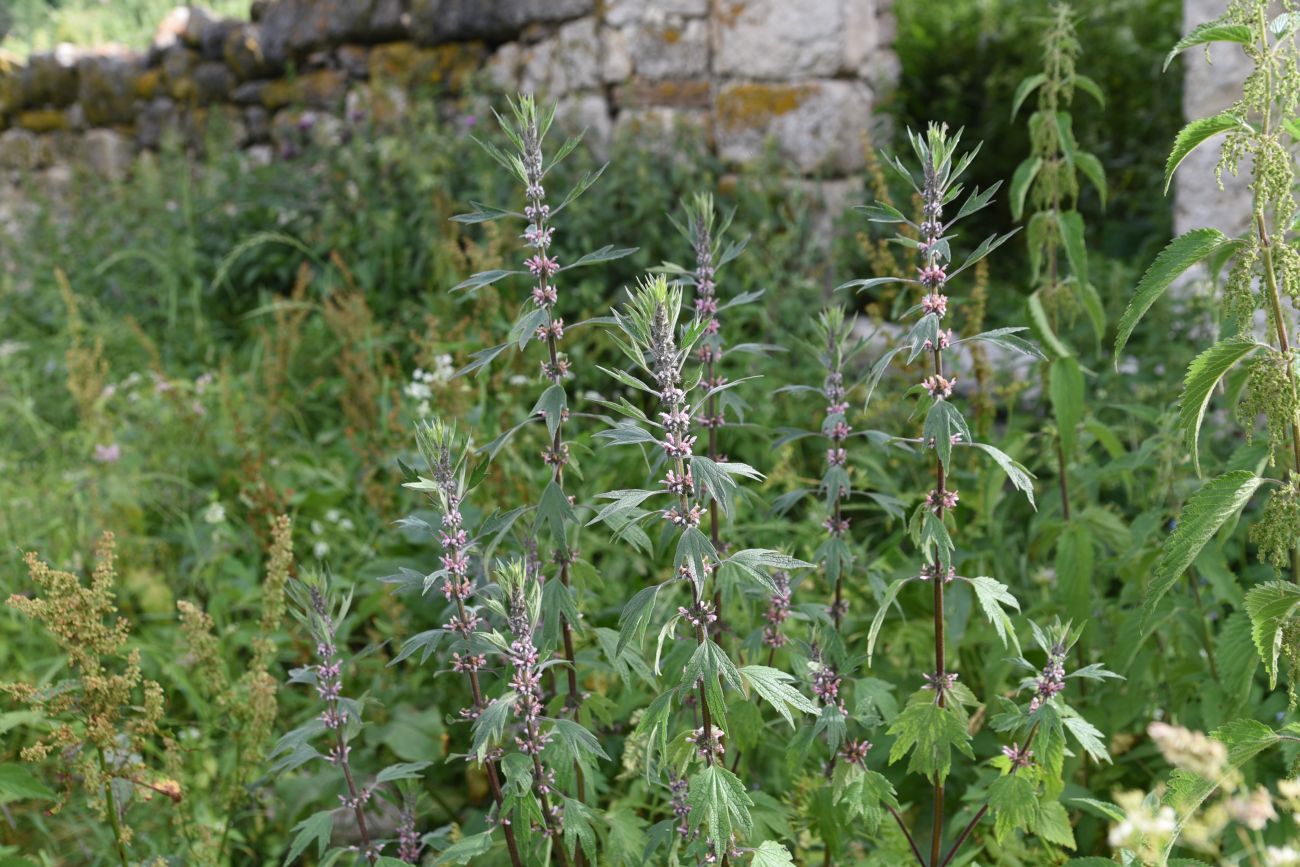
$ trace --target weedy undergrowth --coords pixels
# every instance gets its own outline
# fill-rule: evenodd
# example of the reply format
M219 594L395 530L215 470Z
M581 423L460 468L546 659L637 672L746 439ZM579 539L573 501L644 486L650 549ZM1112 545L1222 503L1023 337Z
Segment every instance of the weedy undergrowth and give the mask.
M19 681L0 684L0 690L42 714L54 724L52 730L21 752L24 761L43 764L56 755L64 769L65 789L57 801L60 808L71 798L73 785L79 785L93 810L111 826L115 858L128 867L133 834L126 810L141 792L145 801L159 793L178 803L182 799L181 785L150 768L141 757L150 751L150 742L158 739L166 704L162 686L142 675L139 649L125 649L130 637L130 623L119 615L115 599L116 566L113 535L105 534L96 547L94 569L88 586L72 573L54 570L32 552L25 557L31 580L42 591L40 596L10 596L7 604L42 626L63 652L68 678L44 687ZM39 795L44 787L32 781Z
M1073 836L1060 797L1066 732L1097 762L1108 759L1099 732L1066 703L1061 695L1067 678L1114 677L1098 664L1066 674L1066 655L1080 631L1059 623L1033 628L1034 640L1047 659L1041 667L1019 657L1016 662L1035 673L1021 681L1020 691L1031 696L1024 704L998 695L989 700L992 727L1010 741L990 763L1001 773L988 785L983 804L950 843L945 830L949 800L946 782L952 769L954 751L974 760L968 708L980 703L969 687L960 682L947 634L946 593L957 582L967 585L1006 648L1021 652L1011 614L1020 608L1006 584L993 578L959 576L955 559L959 492L953 485L953 451L969 447L983 451L1032 502L1032 479L1026 469L995 447L974 441L967 422L952 400L957 391L957 375L944 364L955 348L968 341L985 341L1041 359L1041 353L1010 327L961 338L943 324L950 312L949 283L1007 241L1011 234L986 238L959 266L952 267L951 232L959 221L989 205L998 186L965 195L959 179L979 150L959 154L960 134L950 135L944 126L932 125L924 135L908 133L921 170L919 178L895 156L889 164L908 180L922 200L922 221L917 225L892 206L881 202L864 209L873 221L908 225L918 232L918 241L901 234L899 242L916 250L920 260L917 278L880 277L852 281L841 288L864 289L894 281L918 287L922 295L906 315L919 317L895 347L883 354L869 376L869 394L894 360L927 362L930 373L910 391L924 416L920 437L907 440L932 457L934 486L909 519L910 536L923 562L915 573L890 584L867 635L869 662L883 625L900 593L914 582L930 586L934 665L887 731L896 738L889 756L890 764L908 757L908 771L926 777L931 791L929 846L913 834L894 804L892 787L860 790L871 808L887 802L918 864L941 867L952 862L986 814L993 812L995 839L1017 830L1035 834L1048 845L1073 847ZM945 220L945 211L960 200L955 216Z
M1248 531L1261 560L1291 579L1259 582L1245 592L1243 604L1250 628L1236 628L1232 617L1216 638L1224 654L1249 658L1252 641L1275 688L1285 664L1292 711L1300 668L1300 555L1300 398L1296 382L1293 309L1300 291L1300 258L1293 231L1298 210L1292 149L1300 134L1294 118L1300 102L1300 49L1296 42L1300 21L1293 2L1282 2L1277 16L1269 0L1234 0L1222 17L1196 27L1169 52L1165 68L1186 49L1218 43L1238 45L1252 63L1239 100L1218 115L1193 120L1177 135L1166 165L1166 190L1174 173L1192 151L1216 137L1223 136L1216 177L1249 163L1251 215L1247 230L1235 239L1214 228L1194 229L1172 240L1147 270L1119 324L1114 349L1117 364L1131 334L1148 310L1187 270L1200 263L1228 270L1220 297L1219 340L1195 358L1187 370L1178 407L1178 423L1197 475L1201 474L1203 421L1221 383L1233 376L1239 383L1236 417L1251 438L1262 419L1267 454L1238 449L1226 471L1204 484L1186 503L1153 568L1143 604L1140 626L1145 636L1173 618L1182 601L1169 598L1169 591L1223 527L1231 525L1263 488L1270 496ZM1174 824L1154 845L1136 839L1133 844L1164 864L1204 802L1253 757L1300 734L1294 722L1277 730L1248 717L1229 720L1211 734L1226 750L1226 759L1209 770L1178 767L1156 806L1171 810ZM1256 666L1252 661L1239 672L1247 693Z

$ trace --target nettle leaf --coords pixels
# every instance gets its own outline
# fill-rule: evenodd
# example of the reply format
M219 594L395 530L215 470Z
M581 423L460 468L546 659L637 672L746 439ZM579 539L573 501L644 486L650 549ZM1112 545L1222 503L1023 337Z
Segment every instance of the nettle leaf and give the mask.
M994 446L982 443L971 442L964 444L978 449L991 456L1005 474L1015 488L1025 494L1031 506L1036 509L1033 484L1035 477L1025 466Z
M1067 611L1083 616L1091 611L1091 588L1094 564L1094 547L1093 536L1086 524L1073 522L1064 528L1057 541L1055 565L1062 603Z
M1174 173L1183 160L1195 149L1214 136L1234 130L1252 131L1250 125L1241 117L1230 112L1224 112L1217 115L1195 120L1185 126L1176 136L1174 146L1167 160L1165 172L1165 183L1164 190L1167 194Z
M1088 76L1080 74L1076 74L1074 78L1074 83L1077 89L1081 90L1094 98L1099 107L1105 108L1105 98L1102 90L1099 84L1094 80Z
M1186 445L1192 455L1195 470L1200 476L1199 451L1199 434L1204 416L1214 389L1225 374L1239 361L1259 348L1261 344L1252 338L1234 336L1223 339L1197 356L1189 365L1184 381L1183 391L1179 401L1179 428L1183 433Z
M1219 230L1211 228L1198 228L1190 231L1172 240L1158 255L1143 275L1128 306L1124 312L1117 327L1113 356L1117 367L1122 352L1136 326L1154 303L1178 277L1194 265L1212 254L1226 244L1231 243L1231 239Z
M754 852L749 867L795 867L795 863L787 848L776 842L769 840L762 843Z
M922 436L927 445L932 440L938 458L946 471L950 468L954 434L964 442L970 442L972 438L970 430L959 410L948 401L938 400L931 407L927 413L923 427Z
M1072 351L1059 337L1052 328L1050 321L1043 306L1040 294L1041 290L1037 290L1029 296L1026 303L1033 329L1042 342L1054 357L1065 357L1073 355Z
M868 633L867 656L868 667L872 664L875 643L885 618L888 614L900 591L905 584L914 579L910 577L895 580L887 589L884 597L878 606Z
M1010 117L1014 119L1024 102L1033 91L1046 82L1047 78L1046 74L1041 72L1029 76L1022 80L1017 87L1013 100Z
M1011 183L1009 193L1009 202L1013 219L1019 221L1022 217L1027 194L1042 165L1042 158L1035 156L1022 161L1015 171Z
M703 831L705 838L721 850L727 846L733 834L744 839L753 831L750 810L754 802L737 776L718 763L704 767L690 778L688 804L691 808L690 827L692 831Z
M1245 25L1237 25L1223 24L1216 20L1198 25L1186 36L1177 42L1167 55L1161 68L1166 71L1175 58L1181 53L1191 47L1219 42L1232 42L1244 45L1252 45L1254 40L1251 28Z
M1176 528L1163 545L1144 599L1140 630L1145 635L1149 630L1156 607L1164 595L1195 559L1203 548L1225 523L1243 508L1263 480L1250 471L1238 470L1219 477L1207 483L1191 497L1180 515Z
M1284 629L1300 608L1300 587L1288 582L1271 581L1252 588L1246 595L1244 605L1251 624L1251 637L1268 673L1270 689L1276 688L1278 676L1278 664L1283 645Z
M441 867L441 865L463 865L470 864L475 857L488 853L492 846L492 831L486 831L481 833L464 837L440 853L433 863L433 867Z
M933 782L942 782L951 770L951 753L954 748L969 758L974 758L968 731L962 720L951 708L938 706L931 691L918 691L888 729L888 734L895 736L896 740L890 752L889 763L894 764L910 753L908 772L923 774Z
M986 617L994 627L1005 648L1012 647L1019 653L1020 647L1012 622L1004 607L1019 612L1019 604L1006 585L990 577L981 576L967 579L973 588L982 611Z
M1005 840L1008 834L1015 830L1027 830L1037 817L1038 811L1038 801L1036 787L1027 775L1009 774L997 778L990 785L988 791L988 802L995 821L994 833L997 840Z
M329 843L333 827L333 810L323 810L312 815L295 826L292 830L296 833L283 863L287 865L296 861L314 842L316 846L318 858L323 854Z
M1069 266L1077 284L1081 286L1088 284L1087 249L1085 239L1085 228L1082 216L1075 209L1058 214L1058 223Z
M749 665L740 669L740 673L753 689L778 711L781 716L793 729L795 721L790 708L815 716L819 711L818 706L791 685L795 680L793 676L785 672L762 665Z
M531 411L532 415L542 415L545 421L549 435L553 440L562 421L564 412L567 408L567 395L563 386L557 383L548 387L541 395Z
M1215 643L1216 662L1228 697L1232 703L1228 714L1244 705L1250 694L1256 670L1263 655L1257 651L1252 620L1247 612L1235 611L1226 618ZM1245 605L1250 605L1248 593Z
M1103 209L1105 208L1108 190L1104 169L1099 159L1091 153L1081 151L1075 154L1075 165L1092 184L1097 191L1100 199L1100 203Z
M1063 357L1052 362L1049 372L1049 395L1057 423L1061 446L1067 460L1073 456L1077 430L1084 413L1084 382L1081 369L1075 357Z

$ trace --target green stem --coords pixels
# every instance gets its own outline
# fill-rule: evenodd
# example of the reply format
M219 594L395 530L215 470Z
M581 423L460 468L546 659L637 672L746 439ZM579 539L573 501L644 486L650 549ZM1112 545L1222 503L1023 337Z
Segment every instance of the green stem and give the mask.
M129 867L127 851L115 796L112 787L112 778L108 768L107 761L102 748L97 748L98 760L105 781L104 785L106 808L113 833L118 857L123 867Z

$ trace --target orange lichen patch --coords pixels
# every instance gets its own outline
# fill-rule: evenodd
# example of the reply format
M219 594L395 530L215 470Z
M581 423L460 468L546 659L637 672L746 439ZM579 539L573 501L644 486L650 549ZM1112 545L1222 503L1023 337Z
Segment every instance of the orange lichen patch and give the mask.
M652 107L696 108L707 109L710 105L710 83L706 80L682 80L657 82L635 81L620 89L620 104L631 107Z
M745 3L740 0L734 2L722 4L719 8L717 14L718 23L722 26L727 27L734 27L743 12L745 8Z
M152 99L160 89L161 83L161 71L157 69L149 69L139 74L135 79L134 88L135 95L140 98L146 100Z
M775 117L786 114L797 109L812 92L812 87L795 85L749 83L734 85L719 93L717 110L720 123L727 129L741 129L761 126Z
M55 109L37 109L20 112L17 119L18 126L31 131L41 133L59 131L68 129L70 125L67 115L62 111Z
M661 33L661 37L664 42L671 45L677 43L682 38L682 31L677 28L666 28Z
M487 51L481 42L455 43L425 49L408 42L397 42L378 46L371 50L369 61L369 71L372 82L388 82L404 87L436 85L448 87L453 90L462 89L471 75L478 69Z
M316 107L331 107L342 102L346 88L346 80L342 72L337 70L323 69L304 74L294 79L270 82L262 93L263 104L270 109L276 109L291 105L307 104Z

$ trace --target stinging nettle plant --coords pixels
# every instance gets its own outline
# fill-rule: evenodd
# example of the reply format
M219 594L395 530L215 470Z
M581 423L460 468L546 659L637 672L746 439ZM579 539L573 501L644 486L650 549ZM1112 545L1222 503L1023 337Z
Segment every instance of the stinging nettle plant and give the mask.
M1025 236L1034 290L1027 301L1029 313L1052 358L1040 365L1056 428L1045 463L1055 464L1062 521L1056 543L1056 569L1065 610L1090 611L1094 536L1088 520L1074 520L1080 511L1072 501L1070 468L1080 444L1078 428L1086 422L1085 378L1076 351L1062 332L1084 310L1099 347L1107 326L1102 301L1090 280L1084 221L1077 207L1081 175L1093 185L1104 208L1107 192L1104 170L1096 156L1081 149L1076 141L1071 110L1077 90L1087 94L1104 107L1103 95L1096 82L1075 70L1081 48L1075 34L1074 13L1066 3L1054 4L1043 37L1043 71L1025 78L1017 88L1011 111L1013 120L1029 96L1036 95L1038 108L1027 117L1032 152L1015 170L1009 189L1011 214L1018 221L1025 217Z
M1066 654L1079 635L1067 625L1033 626L1034 639L1047 660L1040 667L1018 656L1016 662L1035 673L1020 683L1030 699L1022 703L999 695L990 700L992 727L1010 740L990 762L999 774L987 785L982 805L951 842L945 831L949 799L946 784L952 768L954 750L974 760L968 708L980 703L949 661L956 657L948 643L946 597L954 584L966 584L1005 648L1021 652L1010 614L1020 608L1006 584L989 577L966 577L958 574L955 531L959 493L954 486L954 452L974 447L994 460L1012 483L1032 500L1032 478L1026 469L994 446L973 441L968 424L953 402L958 377L945 363L955 347L970 341L986 341L1042 360L1042 354L1011 327L962 338L942 323L951 311L948 284L1010 238L1010 234L986 238L957 268L952 266L951 241L956 223L988 205L998 186L966 195L959 179L979 149L959 155L960 132L951 136L943 126L931 125L924 135L908 134L922 173L917 177L897 157L887 160L912 186L923 206L919 225L890 205L879 203L863 208L872 221L906 224L918 237L898 236L898 242L916 251L920 260L916 279L885 277L851 281L840 288L866 288L894 281L918 287L922 297L905 315L919 317L894 347L880 357L868 380L870 394L892 362L924 360L930 372L910 391L924 416L920 437L905 441L933 455L934 486L912 514L908 530L922 562L915 572L890 584L868 632L867 653L870 662L881 629L901 592L914 583L928 586L932 604L934 664L887 731L895 738L889 757L890 764L908 757L908 770L927 779L931 795L929 846L912 833L900 811L890 810L918 864L936 866L951 864L986 814L994 814L994 836L1000 839L1015 830L1033 834L1049 845L1073 848L1073 837L1064 807L1059 803L1067 732L1096 761L1108 759L1099 732L1064 701L1065 679L1114 677L1098 664L1066 674ZM945 221L945 211L959 200L955 216ZM883 793L874 790L869 795L879 802Z
M1201 474L1201 428L1220 382L1239 364L1247 365L1237 416L1251 438L1261 417L1266 431L1267 464L1279 469L1278 478L1262 476L1263 461L1228 471L1205 483L1188 501L1156 564L1143 602L1142 629L1147 634L1164 615L1166 594L1217 532L1244 509L1261 487L1272 491L1249 535L1263 561L1290 575L1291 581L1270 581L1250 589L1245 601L1254 641L1274 687L1283 654L1291 669L1292 705L1300 655L1292 624L1300 589L1300 399L1295 368L1294 319L1284 302L1300 296L1300 253L1295 249L1293 228L1300 208L1294 193L1295 175L1291 147L1300 137L1294 116L1300 101L1300 52L1295 39L1300 20L1288 2L1279 16L1270 18L1270 5L1262 0L1237 0L1222 18L1197 27L1172 49L1166 65L1187 48L1218 42L1237 43L1254 64L1238 101L1219 115L1190 122L1178 135L1166 166L1166 189L1174 172L1193 149L1220 135L1225 135L1216 174L1235 173L1244 158L1250 161L1251 220L1243 236L1234 239L1213 228L1193 229L1170 242L1143 276L1121 320L1115 343L1116 363L1140 319L1181 274L1202 261L1229 268L1222 292L1220 340L1195 358L1187 370L1178 409L1179 426L1196 471Z
M1242 682L1233 686L1249 693L1258 654L1275 689L1285 659L1291 711L1295 708L1300 666L1300 555L1300 400L1295 368L1294 307L1300 292L1300 256L1293 235L1300 206L1295 195L1294 145L1300 138L1295 112L1300 105L1300 17L1291 1L1234 0L1222 17L1196 27L1169 52L1165 68L1184 50L1219 42L1240 47L1252 64L1239 100L1218 115L1192 121L1178 133L1166 165L1166 190L1175 172L1193 149L1224 135L1215 179L1249 161L1250 224L1235 239L1214 228L1196 228L1172 240L1145 272L1119 324L1114 350L1117 365L1130 336L1147 311L1189 268L1205 262L1213 273L1228 267L1221 293L1218 341L1195 358L1186 370L1177 421L1197 475L1202 474L1201 435L1204 417L1219 387L1239 364L1246 366L1238 390L1237 418L1250 438L1262 419L1267 449L1237 449L1227 471L1204 483L1185 504L1155 563L1141 610L1141 627L1144 637L1175 616L1179 601L1168 592L1222 528L1230 527L1262 488L1271 493L1247 534L1262 561L1290 579L1257 583L1243 595L1248 629L1235 628L1241 615L1229 616L1217 637L1221 658L1251 659L1239 672ZM1149 795L1147 808L1173 811L1172 826L1152 848L1160 863L1167 862L1189 822L1217 789L1228 787L1244 765L1275 746L1300 740L1300 728L1292 722L1277 730L1249 717L1230 719L1210 734L1225 756L1213 771L1176 768L1161 798ZM1264 476L1265 467L1276 467L1277 477Z

